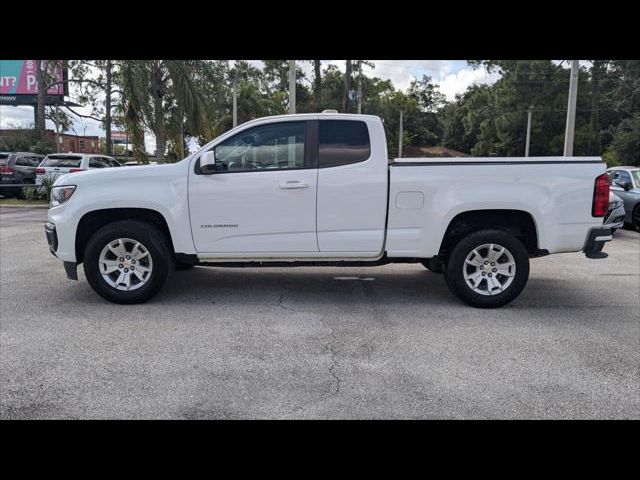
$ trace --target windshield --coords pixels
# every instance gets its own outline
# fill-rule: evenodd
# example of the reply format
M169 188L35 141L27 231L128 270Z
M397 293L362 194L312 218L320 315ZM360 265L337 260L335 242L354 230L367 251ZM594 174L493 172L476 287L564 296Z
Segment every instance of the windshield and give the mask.
M77 156L59 155L49 156L45 159L41 165L43 167L65 167L70 168L79 167L81 163L82 157Z
M632 174L636 188L640 188L640 170L632 170L630 173Z
M7 157L8 159L9 154L1 153L0 154L0 165L6 165Z

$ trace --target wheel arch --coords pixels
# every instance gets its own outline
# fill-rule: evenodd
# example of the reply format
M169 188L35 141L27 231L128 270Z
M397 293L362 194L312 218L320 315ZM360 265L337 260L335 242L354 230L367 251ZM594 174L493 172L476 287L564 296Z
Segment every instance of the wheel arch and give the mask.
M446 257L460 240L470 233L485 229L496 229L508 232L520 240L529 254L533 256L545 255L545 252L539 249L540 242L538 226L533 215L528 211L513 209L482 209L465 211L457 214L451 219L443 236L439 249L438 256L442 258Z
M85 246L95 231L104 226L113 222L123 220L136 220L150 223L156 226L165 236L171 251L171 255L175 257L175 250L171 234L166 220L162 213L152 209L142 208L110 208L94 210L86 213L81 217L76 230L75 246L76 262L81 264L83 260Z

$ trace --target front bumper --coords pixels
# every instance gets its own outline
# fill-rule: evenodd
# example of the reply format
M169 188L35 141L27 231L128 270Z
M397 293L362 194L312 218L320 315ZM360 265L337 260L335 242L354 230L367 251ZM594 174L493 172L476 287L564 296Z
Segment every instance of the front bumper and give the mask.
M608 211L603 220L603 227L614 229L621 228L624 226L625 212L624 206L622 205L615 209Z
M611 229L608 227L602 226L604 227L591 229L587 235L583 251L588 258L595 259L605 258L609 255L601 251L604 245L604 244L612 239Z
M49 247L50 251L53 255L57 257L58 242L58 238L56 228L54 223L47 222L44 227L46 237ZM77 266L76 262L63 261L63 265L68 278L74 280L78 280L77 273Z
M44 227L46 237L49 248L51 253L55 256L57 256L56 253L58 246L58 239L56 229L54 224L50 222L47 222Z

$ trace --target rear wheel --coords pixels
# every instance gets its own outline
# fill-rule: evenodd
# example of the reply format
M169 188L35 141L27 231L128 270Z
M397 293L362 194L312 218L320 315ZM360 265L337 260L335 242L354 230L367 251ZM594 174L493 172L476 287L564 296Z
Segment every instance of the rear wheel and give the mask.
M638 204L634 209L632 215L632 228L637 231L640 231L640 204Z
M512 301L520 294L527 282L529 273L529 256L523 244L515 237L505 232L498 230L483 230L471 234L459 242L452 251L445 270L445 279L450 290L466 303L473 306L483 308L493 308L502 306Z
M106 225L97 231L88 241L84 254L84 269L88 282L97 293L111 302L125 304L142 303L156 294L166 281L171 264L170 252L164 234L152 224L133 220L123 220Z

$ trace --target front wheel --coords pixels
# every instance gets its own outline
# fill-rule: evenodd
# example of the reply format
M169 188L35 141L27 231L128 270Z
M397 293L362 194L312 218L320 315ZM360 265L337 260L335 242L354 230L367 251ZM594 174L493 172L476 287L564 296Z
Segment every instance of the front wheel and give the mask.
M171 265L170 252L163 233L152 224L134 220L125 220L108 224L101 228L91 237L86 246L83 259L86 278L93 289L104 298L114 303L127 304L142 303L156 294L166 281Z
M633 212L632 215L632 228L637 231L640 231L640 204L635 207Z
M456 245L450 255L445 272L446 283L452 292L469 305L482 308L493 308L502 306L512 301L520 294L527 282L529 273L529 256L523 244L515 237L505 232L498 230L483 230L471 234Z

